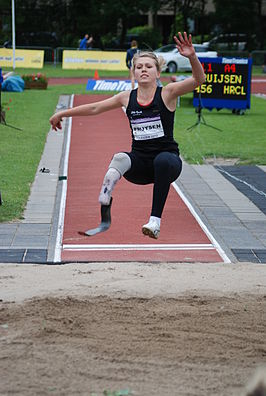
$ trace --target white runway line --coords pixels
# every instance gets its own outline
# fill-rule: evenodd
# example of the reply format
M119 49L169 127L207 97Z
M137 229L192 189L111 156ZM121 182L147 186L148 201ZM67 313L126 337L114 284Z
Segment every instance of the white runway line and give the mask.
M66 203L67 185L67 179L60 181L63 183L62 188L62 192L59 211L58 227L55 248L54 257L53 262L61 262L61 258L62 242L64 226L65 208ZM69 123L67 133L67 140L66 145L64 162L63 171L63 176L67 176L68 170L69 155L71 136L72 121L72 117L69 117ZM70 108L73 108L74 95L71 95Z
M212 244L91 244L85 245L87 244L67 244L62 246L64 250L83 251L144 251L153 250L151 251L158 250L177 250L181 251L186 250L216 250Z
M214 247L217 251L225 263L231 263L231 261L227 256L224 251L216 240L211 233L207 227L203 222L189 201L176 183L177 182L173 182L172 185L185 204L200 226L212 243Z

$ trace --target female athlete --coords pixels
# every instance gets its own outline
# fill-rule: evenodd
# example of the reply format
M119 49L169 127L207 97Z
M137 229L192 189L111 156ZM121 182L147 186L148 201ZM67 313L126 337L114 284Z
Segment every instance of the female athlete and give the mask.
M61 129L61 122L63 117L88 116L99 114L120 107L125 107L132 134L132 152L119 152L114 155L104 178L99 197L99 201L101 205L102 219L101 227L85 232L86 235L93 235L98 232L108 229L111 221L110 210L112 199L112 192L115 185L122 176L130 182L137 184L153 184L153 198L151 212L148 223L142 226L142 231L144 235L157 239L159 235L161 218L171 183L179 177L182 167L178 146L173 137L174 120L176 105L178 97L192 91L205 81L205 75L202 67L195 53L191 35L187 36L186 32L182 35L179 31L178 37L174 36L175 42L180 54L188 58L192 68L192 76L180 82L174 82L162 87L158 87L156 81L160 77L161 65L160 60L153 52L141 52L134 55L133 62L133 71L138 85L136 89L119 93L108 99L90 104L83 105L58 112L49 119L54 130Z

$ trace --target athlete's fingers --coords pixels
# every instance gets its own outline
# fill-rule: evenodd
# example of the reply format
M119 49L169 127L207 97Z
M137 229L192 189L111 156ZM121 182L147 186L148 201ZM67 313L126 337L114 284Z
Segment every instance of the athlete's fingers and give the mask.
M179 39L181 43L184 43L184 40L182 35L181 32L178 32Z
M174 38L174 39L177 45L177 46L181 47L181 43L175 35Z

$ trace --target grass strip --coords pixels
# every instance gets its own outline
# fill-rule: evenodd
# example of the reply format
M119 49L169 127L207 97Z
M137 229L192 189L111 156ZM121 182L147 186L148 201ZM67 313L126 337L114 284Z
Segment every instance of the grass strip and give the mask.
M0 222L21 219L29 194L31 185L34 180L35 175L44 147L49 129L49 118L53 113L57 104L60 94L70 94L73 92L86 94L85 87L73 85L74 86L54 86L50 87L46 90L26 90L22 93L2 92L2 103L7 102L10 110L6 111L6 122L10 125L24 129L21 131L0 124L0 187L3 203L0 207Z
M231 110L227 109L223 109L218 112L215 108L211 111L203 108L202 112L205 122L211 126L221 129L221 132L216 130L201 123L190 131L186 130L197 122L198 117L192 104L192 93L181 98L181 106L176 110L175 129L175 137L179 144L181 153L184 159L190 163L203 164L207 158L237 158L239 164L255 164L266 165L266 135L265 131L266 119L266 103L264 99L251 96L251 109L246 111L243 116L232 114Z

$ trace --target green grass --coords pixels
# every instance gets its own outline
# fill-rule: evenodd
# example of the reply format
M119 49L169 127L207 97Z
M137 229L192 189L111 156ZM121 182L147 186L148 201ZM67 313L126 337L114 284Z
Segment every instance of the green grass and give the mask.
M265 131L266 119L266 104L265 100L252 96L251 101L251 110L247 110L244 115L234 115L231 110L224 109L220 111L214 110L210 111L205 109L202 112L204 119L206 123L222 130L221 132L208 127L201 123L190 131L186 129L197 122L198 116L192 106L192 94L181 97L181 106L176 110L175 131L175 137L179 144L181 153L184 159L191 163L203 163L205 158L212 157L235 158L239 158L238 164L266 164L266 135Z
M60 94L87 94L85 85L66 85L48 86L48 90L26 90L22 93L16 93L2 92L2 102L8 102L10 109L6 115L7 123L23 129L23 131L18 131L0 124L0 189L2 196L3 204L0 208L0 222L21 219L22 215L41 156L49 129L49 118L54 111ZM177 109L176 116L175 135L181 149L182 156L188 161L194 163L202 163L204 157L220 156L225 158L238 157L243 163L266 164L265 104L265 100L253 97L250 111L243 116L235 116L228 110L210 112L206 110L203 112L206 122L222 129L221 133L201 125L191 132L185 130L191 125L195 123L198 117L192 105L192 95L187 95L181 99L181 107Z
M19 131L0 124L0 137L1 141L0 148L0 188L3 204L0 208L0 222L7 221L21 218L23 210L27 201L30 189L30 186L33 181L43 150L49 128L49 118L54 112L60 94L82 93L86 93L84 86L58 86L50 87L46 90L26 90L22 93L2 92L2 102L8 102L11 109L6 112L6 123L23 129L23 131Z
M38 71L44 74L48 77L93 77L95 70L63 70L60 63L56 67L52 64L45 64L43 68L36 71L36 69L24 68L16 68L15 72L20 75L25 74L30 74L38 72ZM128 77L129 75L128 71L122 71L98 70L100 76L109 77ZM262 75L262 66L252 66L252 75ZM162 77L168 77L171 75L168 73L162 73ZM3 68L4 71L13 71L13 68ZM184 74L184 72L179 72L175 74Z
M39 72L45 74L48 78L51 77L93 77L95 70L66 70L62 69L61 64L56 66L56 67L52 64L45 64L43 69L39 69ZM106 77L110 76L117 77L121 76L122 77L128 77L129 75L128 71L122 71L98 70L99 75ZM26 68L16 68L15 72L20 75L25 74L30 74L38 72L36 69ZM13 68L4 68L5 71L13 71Z

